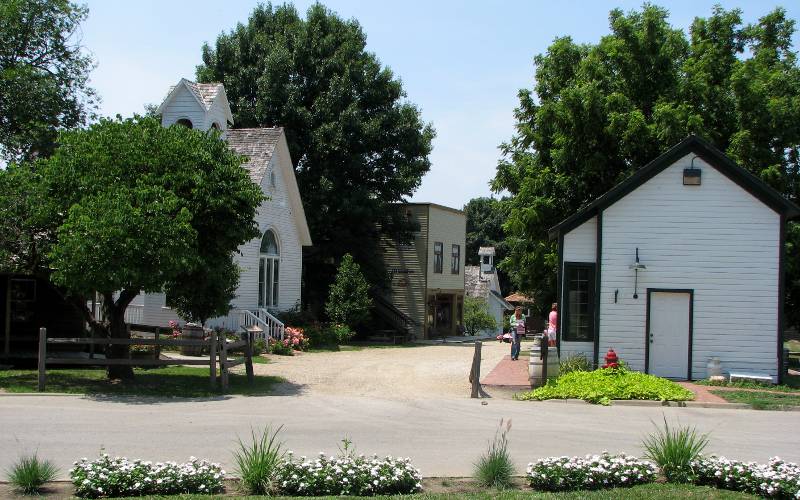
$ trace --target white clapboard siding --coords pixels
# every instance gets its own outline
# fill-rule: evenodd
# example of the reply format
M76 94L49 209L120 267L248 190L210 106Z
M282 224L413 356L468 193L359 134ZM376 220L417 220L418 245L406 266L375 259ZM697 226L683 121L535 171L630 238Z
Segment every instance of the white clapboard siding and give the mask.
M710 357L719 357L725 372L733 370L755 371L777 377L778 277L780 216L699 157L693 163L702 169L702 185L685 187L682 183L683 169L689 166L692 155L687 155L606 209L602 215L602 245L599 348L601 356L610 347L634 369L644 370L647 288L694 289L692 378L706 378L706 363ZM634 299L634 272L628 267L633 263L637 246L641 262L648 268L639 272L638 299ZM565 256L569 252L568 233L565 237ZM618 302L614 302L614 292L618 290Z
M182 119L186 119L190 120L194 128L203 130L206 129L206 110L198 101L195 97L184 85L180 85L177 90L175 95L166 108L162 111L162 125L166 127L171 125Z
M597 218L593 217L564 235L563 258L563 262L573 262L596 263L596 255ZM591 361L594 355L594 346L593 342L574 342L566 341L562 339L560 343L560 356L564 359L573 355L582 355ZM562 267L562 276L564 271Z
M466 218L463 212L433 204L429 204L429 210L427 276L427 289L435 289L454 290L463 291L465 282L464 269L466 242ZM436 242L442 243L443 249L442 273L434 273L434 246ZM452 274L452 245L456 245L460 247L458 273Z

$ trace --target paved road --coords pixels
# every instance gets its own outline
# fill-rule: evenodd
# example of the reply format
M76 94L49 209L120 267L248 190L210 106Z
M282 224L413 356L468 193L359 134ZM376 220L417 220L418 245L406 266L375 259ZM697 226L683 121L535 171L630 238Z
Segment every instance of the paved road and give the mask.
M509 449L521 471L530 460L543 456L583 454L605 450L641 454L640 440L662 416L712 432L710 450L732 458L764 461L775 455L800 463L800 413L690 408L604 407L563 403L529 403L492 399L485 405L470 399L426 400L408 402L344 396L294 396L234 397L200 401L115 398L93 399L76 396L0 395L0 470L5 470L20 453L38 449L40 456L53 459L65 469L77 458L95 456L102 447L110 454L158 460L183 460L192 455L221 462L231 471L231 453L237 437L268 423L284 425L283 437L289 448L302 455L336 451L342 437L349 437L361 452L410 456L425 476L469 476L473 463L493 435L501 418L513 418Z

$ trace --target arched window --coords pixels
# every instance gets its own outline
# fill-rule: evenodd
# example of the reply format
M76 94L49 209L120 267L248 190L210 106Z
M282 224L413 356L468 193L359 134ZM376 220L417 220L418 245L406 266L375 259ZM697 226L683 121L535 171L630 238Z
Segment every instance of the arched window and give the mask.
M178 125L184 126L191 129L193 128L193 124L192 123L189 119L185 118L182 118L174 122Z
M220 126L219 125L217 122L213 122L211 126L211 128L216 130L220 130Z
M278 306L279 294L279 282L280 250L275 233L271 230L267 230L262 237L259 254L259 282L258 305L260 307L274 308Z

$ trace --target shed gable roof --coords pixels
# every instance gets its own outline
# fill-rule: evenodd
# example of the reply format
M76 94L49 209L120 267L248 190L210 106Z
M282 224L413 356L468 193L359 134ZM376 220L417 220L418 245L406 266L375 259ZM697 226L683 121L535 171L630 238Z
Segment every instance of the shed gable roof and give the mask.
M222 99L220 103L229 123L233 123L233 118L227 98L223 83L196 83L183 78L174 86L170 87L167 96L159 107L158 111L162 114L166 107L175 96L180 88L186 88L205 112L209 111L218 99Z
M691 135L637 171L627 179L618 184L574 214L550 229L549 235L552 240L560 234L569 232L599 213L639 187L686 155L692 153L697 155L756 198L776 212L785 215L789 218L800 217L800 207L788 200L780 193L757 177L738 165L725 154L705 140L695 135Z

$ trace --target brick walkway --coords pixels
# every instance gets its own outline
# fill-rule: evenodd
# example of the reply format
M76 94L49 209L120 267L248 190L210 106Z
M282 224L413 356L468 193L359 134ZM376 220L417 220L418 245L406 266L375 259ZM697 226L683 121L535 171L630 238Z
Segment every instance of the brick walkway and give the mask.
M711 393L710 390L716 388L709 386L705 386L694 384L690 382L677 382L683 387L693 392L695 396L695 402L710 403L727 403L724 399Z
M481 384L485 386L517 389L519 390L530 389L530 383L528 373L528 356L522 357L516 361L512 361L510 355L506 355L495 367L494 369L481 380Z

